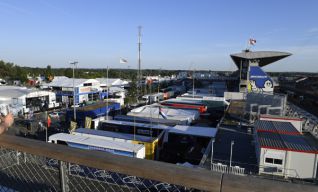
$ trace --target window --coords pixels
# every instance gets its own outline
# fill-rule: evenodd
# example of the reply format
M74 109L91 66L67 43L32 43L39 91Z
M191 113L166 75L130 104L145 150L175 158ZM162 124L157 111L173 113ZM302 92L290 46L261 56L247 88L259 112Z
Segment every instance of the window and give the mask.
M282 165L283 164L283 160L281 159L267 158L265 158L265 163L278 165Z
M83 85L84 87L87 86L92 86L92 83L84 83Z
M282 165L282 161L283 163L282 159L274 159L274 164Z
M271 158L265 158L265 162L268 163L269 163L273 164L273 160L275 159Z
M59 144L66 145L68 144L64 141L57 140L56 143Z

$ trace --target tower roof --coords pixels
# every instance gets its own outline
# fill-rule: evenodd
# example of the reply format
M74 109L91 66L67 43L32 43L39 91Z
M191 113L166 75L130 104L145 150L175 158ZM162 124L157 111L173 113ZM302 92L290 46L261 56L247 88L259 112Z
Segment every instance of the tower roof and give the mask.
M262 67L272 63L289 56L293 54L287 52L269 51L248 51L248 50L240 53L232 54L230 55L232 59L237 66L239 68L241 64L241 61L250 60L258 60L259 66Z

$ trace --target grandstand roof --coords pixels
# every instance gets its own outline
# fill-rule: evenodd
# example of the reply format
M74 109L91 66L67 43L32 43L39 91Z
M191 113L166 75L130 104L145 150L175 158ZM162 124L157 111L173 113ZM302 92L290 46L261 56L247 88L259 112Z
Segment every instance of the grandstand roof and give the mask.
M236 64L239 69L240 67L242 59L243 60L258 60L260 68L261 67L262 67L272 63L289 56L293 54L285 52L269 51L250 51L246 50L240 53L232 54L230 55L235 64Z

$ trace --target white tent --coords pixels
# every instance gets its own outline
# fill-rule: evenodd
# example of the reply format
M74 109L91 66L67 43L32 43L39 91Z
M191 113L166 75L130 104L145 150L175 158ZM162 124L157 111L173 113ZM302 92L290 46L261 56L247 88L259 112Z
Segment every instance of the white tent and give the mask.
M157 104L152 104L154 105L148 105L137 108L130 111L130 112L126 114L130 116L143 117L158 118L162 119L164 117L163 116L159 114L159 107L161 107L162 111L166 116L167 119L185 121L187 121L189 124L196 120L198 120L200 116L199 112L195 110L187 110L170 108L162 106Z
M26 102L28 98L47 97L49 98L48 103L48 108L53 108L58 106L58 103L56 103L56 97L55 93L48 91L39 90L35 89L27 89L26 87L8 86L1 86L0 89L0 104L6 104L13 110L28 112L30 110L26 107L27 103Z
M107 78L96 78L96 80L100 82L100 86L103 87L122 87L128 84L129 83L128 81L117 78L108 78L108 81Z

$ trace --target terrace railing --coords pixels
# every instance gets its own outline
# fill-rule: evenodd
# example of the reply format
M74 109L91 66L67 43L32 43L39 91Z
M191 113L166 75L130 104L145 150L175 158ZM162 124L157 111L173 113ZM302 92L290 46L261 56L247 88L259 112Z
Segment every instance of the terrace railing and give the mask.
M72 148L66 146L47 143L40 141L6 135L0 136L0 191L117 191L211 191L269 191L313 191L317 190L316 186L295 184L266 180L248 176L242 176L230 175L214 172L208 170L189 168L161 162L132 158L95 151L91 151Z

